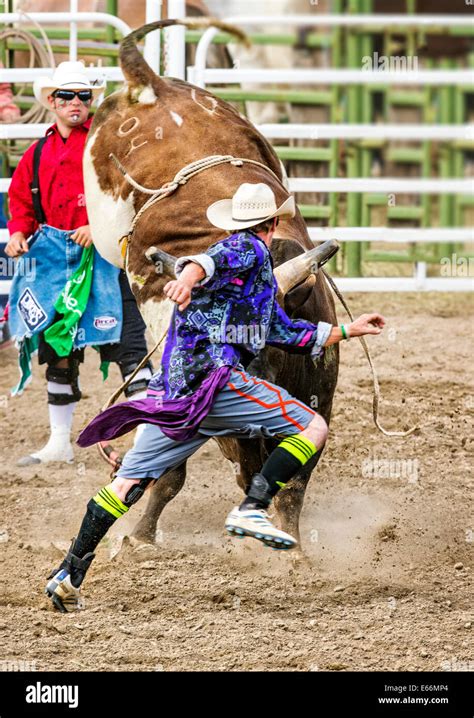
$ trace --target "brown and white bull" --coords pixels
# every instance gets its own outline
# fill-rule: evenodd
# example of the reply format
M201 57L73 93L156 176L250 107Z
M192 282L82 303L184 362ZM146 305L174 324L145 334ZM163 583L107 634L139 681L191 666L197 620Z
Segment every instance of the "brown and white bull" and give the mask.
M175 256L200 253L226 234L209 224L205 209L216 200L231 196L242 182L265 182L271 186L279 204L287 197L281 165L272 147L253 125L231 106L208 92L180 80L157 77L139 53L135 44L149 32L176 22L162 21L147 25L131 33L121 44L120 61L127 82L122 89L107 97L96 113L85 150L84 165L87 207L95 246L104 257L117 266L124 266L120 240L129 232L134 218L150 196L132 185L123 172L144 188L156 189L173 179L184 166L210 156L230 155L257 163L220 164L198 173L166 198L151 205L139 218L129 241L126 271L140 309L153 336L158 339L169 324L173 304L162 294L167 277L158 273L144 254L152 245ZM301 215L298 211L294 218L280 223L272 248L283 306L289 315L317 321L337 323L332 296L322 273L311 274L312 255L304 253L313 248ZM284 386L295 397L319 409L323 417L329 422L338 369L338 355L336 347L329 348L319 369L315 368L309 356L292 355L267 346L249 366L249 371ZM243 490L268 454L276 446L275 440L226 438L218 441L223 455L239 467L237 481ZM146 512L132 534L139 540L153 542L158 518L167 502L179 492L185 480L186 466L182 465L164 475L152 490ZM301 472L277 498L275 506L281 527L299 539L298 523L306 486L317 459L304 466ZM183 21L189 28L194 23Z

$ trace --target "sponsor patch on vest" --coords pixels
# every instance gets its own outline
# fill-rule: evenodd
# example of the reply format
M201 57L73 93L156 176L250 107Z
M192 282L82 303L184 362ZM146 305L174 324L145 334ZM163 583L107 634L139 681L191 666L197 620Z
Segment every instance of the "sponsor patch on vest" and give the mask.
M17 304L19 312L24 322L29 330L34 331L48 318L46 313L30 289L26 288L21 295Z
M105 331L113 328L117 326L118 322L116 318L111 316L102 316L94 318L94 327L99 330Z

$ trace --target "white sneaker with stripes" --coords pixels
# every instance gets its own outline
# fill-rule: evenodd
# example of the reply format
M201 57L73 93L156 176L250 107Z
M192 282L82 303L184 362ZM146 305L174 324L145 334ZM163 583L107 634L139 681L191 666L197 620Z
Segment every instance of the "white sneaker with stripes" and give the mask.
M269 519L268 513L262 509L246 509L242 510L236 507L228 514L225 524L226 529L229 534L237 538L252 537L262 542L267 546L280 550L284 549L288 550L297 546L297 541L290 535L274 526Z
M49 581L44 592L51 598L54 607L62 613L77 611L84 609L84 602L81 595L80 587L77 588L72 585L69 572L65 569L60 569Z

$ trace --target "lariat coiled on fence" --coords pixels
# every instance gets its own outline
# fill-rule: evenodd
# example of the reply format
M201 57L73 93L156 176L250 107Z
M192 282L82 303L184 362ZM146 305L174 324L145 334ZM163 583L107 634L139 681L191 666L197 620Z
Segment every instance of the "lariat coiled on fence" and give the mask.
M56 65L51 45L47 36L41 25L34 20L26 13L18 10L27 22L34 24L42 36L43 43L29 31L18 28L8 28L0 32L0 41L4 42L11 38L14 38L24 42L28 46L30 54L29 63L29 68L40 67L50 67L55 68ZM49 121L50 117L49 111L36 101L31 108L16 120L17 124L42 123ZM13 99L18 98L23 91L24 85L17 84L17 92ZM20 148L16 150L16 154L24 154L24 149ZM6 121L0 121L0 124L10 124L10 120ZM8 147L8 151L15 153L15 149Z

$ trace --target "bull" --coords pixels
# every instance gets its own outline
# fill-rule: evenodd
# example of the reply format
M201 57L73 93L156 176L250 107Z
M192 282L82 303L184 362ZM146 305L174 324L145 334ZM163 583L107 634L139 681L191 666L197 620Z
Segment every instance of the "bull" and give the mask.
M283 168L271 145L252 124L229 104L205 90L178 79L158 77L144 60L136 45L148 32L175 24L201 28L205 22L166 20L145 25L125 37L120 46L120 62L126 81L123 87L106 98L95 114L84 153L84 171L86 200L94 244L101 255L116 266L124 267L141 312L153 337L158 339L169 324L173 304L162 292L169 277L155 271L156 267L148 258L152 246L175 257L203 252L225 234L210 224L205 215L206 208L216 200L232 196L240 184L265 182L273 189L278 205L287 197ZM296 217L280 223L271 247L280 291L279 301L290 316L336 324L333 298L323 274L315 271L314 249L301 214L297 210ZM329 424L338 371L338 350L334 345L325 351L324 359L316 371L310 357L285 353L267 346L245 367L252 373L283 386L295 397L318 410ZM276 447L276 440L221 438L218 442L222 455L237 466L237 484L244 491L267 456ZM178 494L185 481L186 468L185 464L163 475L153 488L144 514L132 533L135 540L154 543L157 521L167 503ZM319 452L278 495L275 504L277 519L281 527L300 541L299 518L308 481L320 457ZM188 171L206 158L231 158L212 162L194 174ZM237 29L214 20L207 22L235 35L243 35Z

